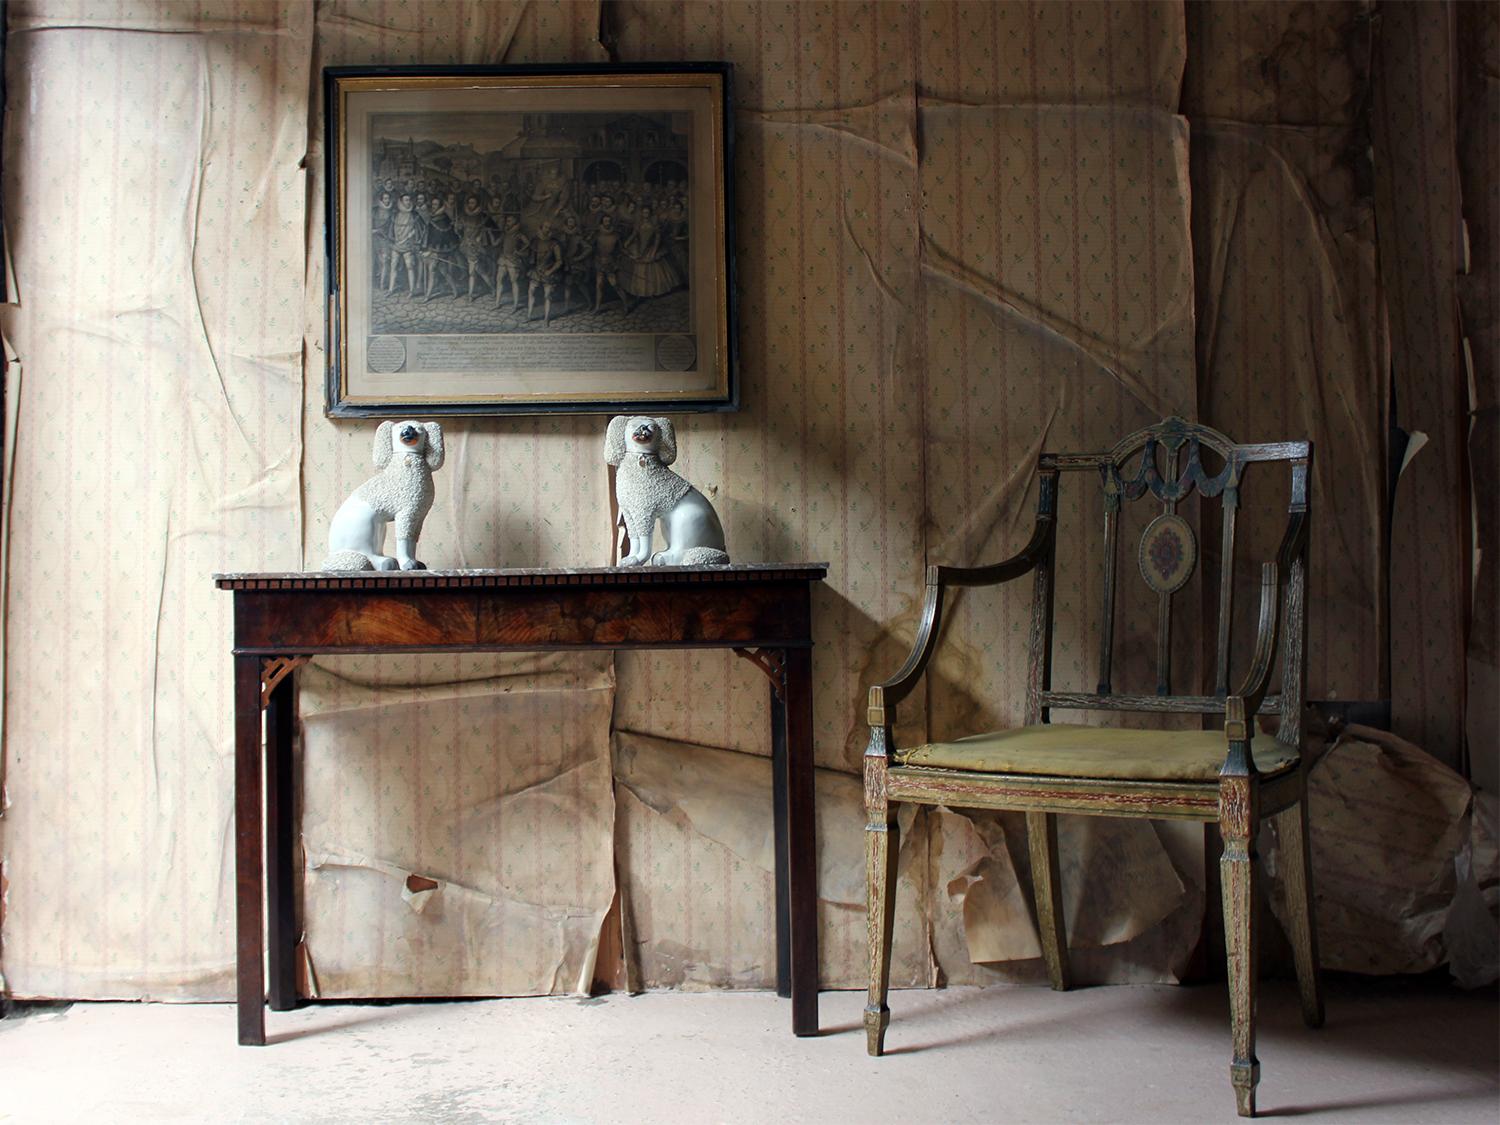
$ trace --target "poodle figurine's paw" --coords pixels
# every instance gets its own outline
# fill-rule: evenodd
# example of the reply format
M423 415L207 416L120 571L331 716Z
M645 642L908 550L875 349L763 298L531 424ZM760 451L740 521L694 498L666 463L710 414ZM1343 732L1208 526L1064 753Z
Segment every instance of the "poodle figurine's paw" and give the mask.
M371 560L375 569L379 571L394 571L400 569L400 563L394 558L386 556L374 556Z
M643 565L645 559L633 555L622 558L619 562L619 567L630 567Z
M410 559L400 562L400 568L403 571L411 571L426 570L427 568L425 564L415 559Z

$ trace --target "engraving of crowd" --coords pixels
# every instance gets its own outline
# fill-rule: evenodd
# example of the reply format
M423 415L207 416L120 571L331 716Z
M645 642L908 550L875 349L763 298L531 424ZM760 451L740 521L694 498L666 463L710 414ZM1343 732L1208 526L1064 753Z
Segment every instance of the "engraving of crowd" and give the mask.
M375 185L371 219L376 290L427 302L437 299L477 301L487 293L497 309L509 298L511 315L519 317L525 295L525 320L533 320L540 297L543 323L550 328L552 317L574 311L573 297L594 313L615 302L627 314L640 302L670 293L688 283L688 230L686 182L671 179L657 184L608 180L585 184L527 173L465 182L436 172L406 182L387 178Z

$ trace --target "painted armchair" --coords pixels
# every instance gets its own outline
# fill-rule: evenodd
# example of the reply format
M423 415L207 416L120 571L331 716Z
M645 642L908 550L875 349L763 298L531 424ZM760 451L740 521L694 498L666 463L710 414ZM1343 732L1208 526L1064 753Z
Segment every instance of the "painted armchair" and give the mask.
M1262 820L1276 815L1287 875L1291 938L1305 1023L1319 1027L1323 1017L1311 892L1302 719L1311 445L1306 442L1238 445L1219 432L1173 418L1134 433L1105 453L1041 455L1039 508L1031 541L1012 558L985 567L928 566L923 607L913 649L897 673L868 691L870 739L864 760L867 837L869 993L865 1016L869 1054L882 1055L889 1018L887 999L899 839L896 806L902 802L1024 812L1043 957L1053 989L1069 988L1068 952L1061 904L1056 815L1068 813L1217 822L1224 840L1221 875L1232 1028L1231 1077L1239 1114L1253 1117L1260 1068L1255 1054L1257 833ZM1025 726L901 748L893 738L897 706L920 680L938 643L946 593L955 587L990 586L1033 574ZM1103 488L1103 600L1097 688L1091 693L1052 690L1053 616L1059 479L1074 473L1095 474ZM1261 462L1290 468L1290 495L1285 533L1275 558L1262 566L1258 628L1246 672L1231 685L1230 660L1236 523L1246 469ZM1172 597L1186 585L1198 561L1196 535L1177 507L1195 491L1207 502L1220 500L1222 541L1213 695L1172 694ZM1113 688L1122 507L1140 499L1160 508L1141 536L1136 556L1141 577L1159 598L1154 694L1124 694ZM1212 714L1220 730L1142 730L1051 722L1054 710ZM1257 733L1260 715L1280 717L1275 735ZM1203 465L1206 450L1223 463L1213 474ZM1267 694L1280 656L1280 693Z

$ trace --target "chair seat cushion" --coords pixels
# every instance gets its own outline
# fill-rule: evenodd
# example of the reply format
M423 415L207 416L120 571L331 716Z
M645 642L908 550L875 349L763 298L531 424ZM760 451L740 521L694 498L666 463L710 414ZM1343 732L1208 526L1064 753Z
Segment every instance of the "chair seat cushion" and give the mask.
M1126 729L1068 724L1045 724L971 736L956 741L926 744L894 752L896 765L954 769L978 772L1139 781L1215 782L1226 757L1227 745L1223 731L1171 731ZM1260 774L1270 775L1292 767L1298 759L1297 751L1268 735L1255 736L1251 753Z

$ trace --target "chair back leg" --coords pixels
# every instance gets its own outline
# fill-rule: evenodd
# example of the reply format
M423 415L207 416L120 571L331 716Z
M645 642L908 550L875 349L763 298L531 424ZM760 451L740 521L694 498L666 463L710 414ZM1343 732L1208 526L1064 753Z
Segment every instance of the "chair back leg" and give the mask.
M1253 777L1222 777L1220 784L1220 828L1225 845L1220 864L1231 1015L1232 1057L1230 1072L1239 1116L1254 1117L1256 1089L1259 1079L1259 1064L1255 1054L1255 1027L1259 942L1257 919L1257 786Z
M1070 974L1064 915L1062 906L1056 816L1048 813L1026 812L1026 819L1031 871L1040 941L1052 989L1060 991L1070 988Z
M1289 938L1292 946L1304 1022L1310 1028L1321 1027L1324 1021L1324 1008L1317 945L1316 925L1312 897L1312 876L1308 835L1308 808L1304 782L1304 791L1298 803L1282 811L1276 821L1278 843L1285 867L1284 886L1289 926Z

